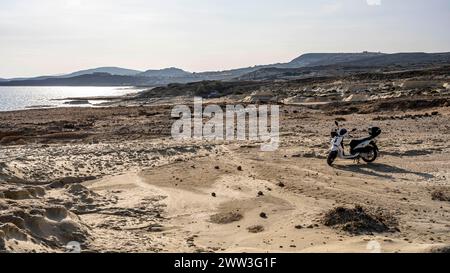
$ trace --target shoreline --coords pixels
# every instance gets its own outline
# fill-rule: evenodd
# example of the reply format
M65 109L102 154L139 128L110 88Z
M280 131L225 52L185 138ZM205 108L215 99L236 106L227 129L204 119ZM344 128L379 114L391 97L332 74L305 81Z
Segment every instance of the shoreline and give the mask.
M47 99L49 104L39 104L23 106L22 108L2 110L0 112L4 112L23 111L35 109L44 109L63 108L72 106L85 107L89 107L106 106L110 103L126 100L135 96L139 93L145 91L149 90L148 88L144 89L137 87L128 87L123 90L129 90L129 92L125 94L121 95L90 96L71 97L59 98L55 98ZM51 104L51 102L65 102L58 105ZM88 88L92 86L84 86L81 88ZM58 87L60 86L50 86L51 88ZM106 86L109 88L115 88L112 86Z
M106 105L106 103L111 103L115 101L125 100L135 96L141 92L149 90L148 88L143 89L143 88L134 86L120 89L127 93L123 94L117 95L78 96L74 96L58 98L57 95L53 94L57 88L68 88L63 86L22 86L20 87L12 86L12 88L36 88L38 92L31 101L30 104L25 105L25 104L19 100L23 99L20 95L27 97L27 90L24 94L20 93L18 95L10 94L7 89L6 92L5 99L7 104L5 109L0 111L1 112L5 112L20 111L32 109L47 109L65 107L68 105L77 106L84 105L87 107L91 106L93 107L97 104L102 105ZM104 88L105 87L94 86L68 86L74 89L79 88ZM50 93L46 93L46 88L50 88ZM107 88L117 88L113 86L104 86ZM38 88L44 88L41 90ZM113 89L116 91L119 89ZM3 97L2 93L0 97ZM49 97L53 95L53 98ZM17 98L13 96L18 96Z

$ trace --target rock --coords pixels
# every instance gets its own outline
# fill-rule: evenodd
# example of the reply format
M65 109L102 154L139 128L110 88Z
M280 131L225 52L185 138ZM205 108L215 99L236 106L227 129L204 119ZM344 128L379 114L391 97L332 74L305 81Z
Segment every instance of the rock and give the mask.
M29 199L33 198L33 197L28 190L24 189L11 189L3 192L3 196L4 195L6 199L18 200Z
M450 202L450 190L449 190L445 188L440 188L442 189L437 189L432 192L431 194L432 200L437 201Z
M246 229L251 233L259 233L264 231L264 227L260 225L253 225L255 226L251 226Z
M53 189L57 188L61 188L67 185L81 183L87 181L95 180L97 178L94 176L88 176L84 177L67 177L61 178L49 184L47 187Z
M90 104L89 100L69 100L71 101L64 102L64 104L69 105L79 105Z
M239 221L244 217L240 214L235 212L226 212L224 213L220 213L213 215L210 217L210 221L213 223L220 224L228 224L234 222Z
M25 199L19 199L9 204L1 205L0 216L0 252L11 251L11 249L30 249L31 246L34 251L42 252L55 251L60 250L64 245L71 241L77 241L82 243L88 240L89 234L88 228L80 222L80 218L70 212L63 206L49 204L48 200L44 202L41 198L30 201ZM26 186L30 189L34 189L36 194L42 194L42 190L38 187L32 187Z
M445 245L447 246L442 246L432 247L430 250L431 253L435 253L446 254L450 253L450 245Z
M383 232L396 232L398 223L394 217L385 212L378 210L377 211L366 209L360 206L355 206L354 208L338 207L327 212L321 221L325 226L332 227L336 227L352 234L371 234L374 232L382 233Z
M24 229L25 227L25 222L23 218L19 216L14 215L14 212L9 212L9 213L1 215L0 216L0 223L11 223L18 227L19 228Z
M45 216L49 219L57 221L60 221L68 217L68 212L66 208L62 206L54 206L52 207L46 208L45 212Z
M13 238L17 240L26 241L28 237L26 233L25 233L19 228L15 225L11 223L8 223L0 225L0 229L3 233L4 234L4 238Z
M27 186L26 189L32 196L36 197L40 197L44 196L46 192L45 189L45 188L38 186Z

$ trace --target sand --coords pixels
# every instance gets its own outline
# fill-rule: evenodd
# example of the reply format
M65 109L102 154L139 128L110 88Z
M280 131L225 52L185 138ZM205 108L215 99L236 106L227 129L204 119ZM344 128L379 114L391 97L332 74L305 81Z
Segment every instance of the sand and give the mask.
M448 251L450 243L450 146L448 142L450 109L441 101L418 105L404 101L402 110L383 108L386 103L396 104L396 99L378 102L350 102L358 109L348 113L336 113L336 108L326 105L310 107L299 105L281 105L281 145L276 152L262 152L258 142L232 142L174 141L170 136L170 105L34 110L0 113L0 252L59 252L72 251L73 242L79 243L79 250L86 252L436 252ZM358 128L357 136L366 136L366 128L375 124L384 130L378 141L382 156L372 164L338 160L333 168L326 164L330 133L335 119L339 119L348 128Z

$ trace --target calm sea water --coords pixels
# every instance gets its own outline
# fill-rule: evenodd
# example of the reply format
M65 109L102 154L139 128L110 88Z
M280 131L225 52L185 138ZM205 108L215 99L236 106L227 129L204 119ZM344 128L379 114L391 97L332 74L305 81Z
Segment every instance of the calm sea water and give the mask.
M116 96L139 92L140 91L131 87L52 87L0 87L0 111L5 111L20 110L37 107L56 107L93 106L103 101L94 100L90 101L91 105L70 105L64 103L68 101L54 99L59 99L83 97L93 97Z

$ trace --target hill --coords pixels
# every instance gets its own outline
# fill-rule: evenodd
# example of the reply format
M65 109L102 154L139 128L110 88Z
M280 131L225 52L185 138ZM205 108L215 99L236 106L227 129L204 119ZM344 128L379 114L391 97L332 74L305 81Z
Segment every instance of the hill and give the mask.
M357 73L363 73L378 70L386 71L398 69L421 69L429 67L446 65L450 64L450 53L401 53L391 54L364 52L362 53L314 53L304 54L287 63L281 63L241 68L222 71L216 71L193 73L174 67L157 70L148 70L144 72L136 70L114 67L104 67L79 71L60 76L46 76L24 79L0 80L0 85L5 86L9 85L14 86L24 85L33 86L59 85L78 86L86 85L91 86L114 86L118 85L123 86L130 85L161 86L173 83L186 83L203 81L258 80L270 80L330 76L344 76Z

